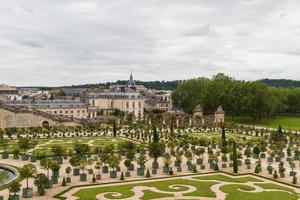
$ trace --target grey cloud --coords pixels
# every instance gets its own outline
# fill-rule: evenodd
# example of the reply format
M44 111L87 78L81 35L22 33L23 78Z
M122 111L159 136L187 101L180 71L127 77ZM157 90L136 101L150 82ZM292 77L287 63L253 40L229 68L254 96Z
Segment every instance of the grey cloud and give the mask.
M0 70L2 82L14 85L64 85L113 81L119 79L127 79L131 69L138 80L161 80L184 79L200 76L210 76L218 72L226 73L240 79L254 80L259 78L270 77L291 78L298 79L300 61L298 45L300 41L298 17L300 18L298 10L300 3L294 0L244 0L186 0L149 1L143 0L51 0L11 0L0 2Z

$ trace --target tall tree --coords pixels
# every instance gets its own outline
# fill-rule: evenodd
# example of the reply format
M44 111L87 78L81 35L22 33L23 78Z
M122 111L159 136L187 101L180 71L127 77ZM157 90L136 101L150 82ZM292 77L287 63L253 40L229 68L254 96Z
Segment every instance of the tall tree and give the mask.
M157 132L156 126L154 124L153 129L153 143L155 143L159 142L159 136Z
M116 137L117 133L116 120L113 120L113 137Z
M238 173L238 169L237 156L237 150L236 143L237 142L233 141L232 147L233 157L232 155L233 159L233 171L234 173Z

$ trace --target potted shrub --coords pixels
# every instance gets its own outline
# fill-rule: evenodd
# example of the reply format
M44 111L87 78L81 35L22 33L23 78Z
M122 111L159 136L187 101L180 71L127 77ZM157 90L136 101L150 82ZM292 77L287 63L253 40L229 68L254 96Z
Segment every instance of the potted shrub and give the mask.
M49 179L49 171L52 165L53 161L53 160L49 158L45 158L41 160L40 164L43 169L46 170L48 179L48 183L46 185L45 183L45 188L48 189L53 187L53 183L51 179Z
M80 169L78 168L80 160L80 158L76 156L72 156L74 157L71 157L69 161L70 163L73 168L73 174L74 176L78 176L80 173Z
M101 180L101 176L100 169L101 171L102 162L99 161L95 163L97 164L93 167L97 170L97 172L96 179L99 180Z
M34 151L36 146L38 143L38 141L34 140L33 139L30 143L30 148L32 148L32 154L30 160L32 162L36 162L37 158L35 155L35 151Z
M16 181L12 182L9 186L9 193L10 191L9 199L14 200L18 200L20 199L18 194L16 193L20 192L21 188L21 184L19 182Z
M19 170L20 176L22 179L26 179L26 188L23 188L22 191L22 197L24 198L28 198L32 197L33 193L33 188L30 188L28 182L29 178L34 178L36 174L37 171L35 165L31 164L27 164L20 168Z
M143 154L142 154L138 157L137 162L138 166L139 164L139 168L137 168L137 175L140 176L144 176L145 174L145 164L147 161L146 156Z
M110 157L108 153L101 153L99 156L101 161L103 164L102 169L102 173L108 173L109 170L107 165L106 165L109 158Z
M59 177L59 174L60 166L57 161L53 161L51 165L52 175L52 176Z
M88 170L88 174L93 174L93 170L92 165L94 164L94 160L90 158L89 160L88 158L88 164L90 168Z
M84 182L85 181L87 180L87 174L85 173L85 169L87 162L87 161L82 159L81 161L80 159L80 168L82 171L82 173L80 175L80 181Z
M165 153L163 157L164 157L164 163L165 161L163 168L163 172L167 174L169 173L169 168L170 170L169 166L172 161L171 155L169 153Z
M4 151L2 153L2 159L7 159L9 157L9 153L6 151L7 147L9 144L9 140L2 137L0 139L0 144L3 148Z
M20 150L18 149L14 149L13 152L13 158L17 160L18 159L19 159Z
M23 151L22 160L24 161L28 160L28 155L26 154L26 150L30 148L31 147L31 143L29 138L20 138L18 142L19 148L22 149L23 149Z
M36 187L37 185L37 191L41 196L45 194L45 190L46 186L49 182L49 178L44 174L43 173L39 173L35 178L34 183Z
M120 162L120 158L118 156L114 155L113 155L109 157L108 161L109 167L113 170L111 171L110 172L110 178L117 178L117 173L116 169L118 165L119 167Z
M71 179L70 174L72 170L72 169L69 165L65 170L66 174L68 175L66 179L67 184L68 183L71 183Z
M63 162L63 156L65 155L65 151L63 147L60 145L54 145L51 147L51 151L53 154L54 158L57 162L58 164L62 164Z
M184 152L186 153L184 154L187 159L187 163L186 163L188 167L192 164L191 160L193 155L191 151L188 150Z

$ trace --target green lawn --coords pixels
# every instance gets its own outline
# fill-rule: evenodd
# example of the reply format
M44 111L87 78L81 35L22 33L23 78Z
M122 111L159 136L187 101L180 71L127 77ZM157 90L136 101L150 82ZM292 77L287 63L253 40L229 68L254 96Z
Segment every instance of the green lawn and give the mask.
M108 199L125 199L127 198L138 199L133 191L134 187L138 188L140 186L146 186L146 188L141 189L144 195L139 199L146 200L157 199L167 197L174 197L174 192L181 192L182 196L191 197L216 197L216 195L210 188L219 182L216 181L227 182L227 185L221 186L220 190L226 193L226 200L254 200L258 199L271 200L295 200L299 198L298 194L292 189L278 185L275 182L273 183L264 182L264 180L258 179L250 176L234 178L220 174L216 175L196 176L191 179L185 178L185 177L168 180L163 180L149 181L142 183L137 182L120 185L113 185L101 186L94 188L84 188L73 194L81 200L96 200L96 196L101 194ZM271 189L282 190L280 191L266 191L255 193L250 192L256 189L251 186L246 185L247 182L255 182L256 185L264 189ZM196 188L196 191L192 192L186 192L189 186ZM172 185L177 187L175 188L169 187ZM158 191L153 191L153 189L160 190Z
M170 185L174 185L178 184L183 185L190 185L195 187L198 189L194 192L183 195L186 196L194 196L215 197L215 194L211 191L210 187L216 183L214 182L207 182L203 183L195 181L190 180L178 179L168 180L161 181L151 182L136 184L131 184L119 186L114 186L102 187L87 189L82 189L74 194L74 196L79 197L79 200L97 200L95 195L110 192L116 192L122 194L119 196L114 196L110 194L106 194L105 197L111 199L121 199L128 198L134 196L134 192L130 190L137 186L143 186L154 187L160 190L160 191L164 191L171 192L170 194L158 193L148 190L144 193L143 200L148 200L157 198L168 197L173 197L172 192L177 192L184 191L188 188L182 186L176 189L169 188Z
M223 182L229 182L238 183L255 182L262 182L261 180L251 177L243 177L233 178L223 175L221 175L217 174L219 175L214 175L202 176L194 177L194 179L203 180L215 180Z
M229 115L226 119L227 122L233 122L243 124L253 125L265 127L270 128L278 128L279 124L284 128L282 129L288 130L289 128L292 130L300 130L300 115L281 115L283 116L278 116L275 118L263 118L262 120L254 122L251 117L240 117L234 116L233 118L230 116Z
M265 192L267 191L257 193L245 192L243 191L251 191L255 189L249 186L239 185L227 185L220 188L222 189L220 190L228 194L226 197L226 200L242 200L240 199L247 200L261 200L259 199L266 200L296 200L300 197L295 193L290 194L284 191L278 191Z

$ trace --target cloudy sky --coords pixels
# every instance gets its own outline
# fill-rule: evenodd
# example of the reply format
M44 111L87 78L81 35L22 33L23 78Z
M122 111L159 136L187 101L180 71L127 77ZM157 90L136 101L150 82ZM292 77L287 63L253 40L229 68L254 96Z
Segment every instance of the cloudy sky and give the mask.
M225 73L239 79L254 80L265 77L274 78L281 78L300 79L300 0L294 0L118 0L10 0L0 2L0 82L18 86L25 85L64 85L113 81L120 79L128 79L131 70L138 80L166 80L185 79L202 76L210 76L219 72Z

